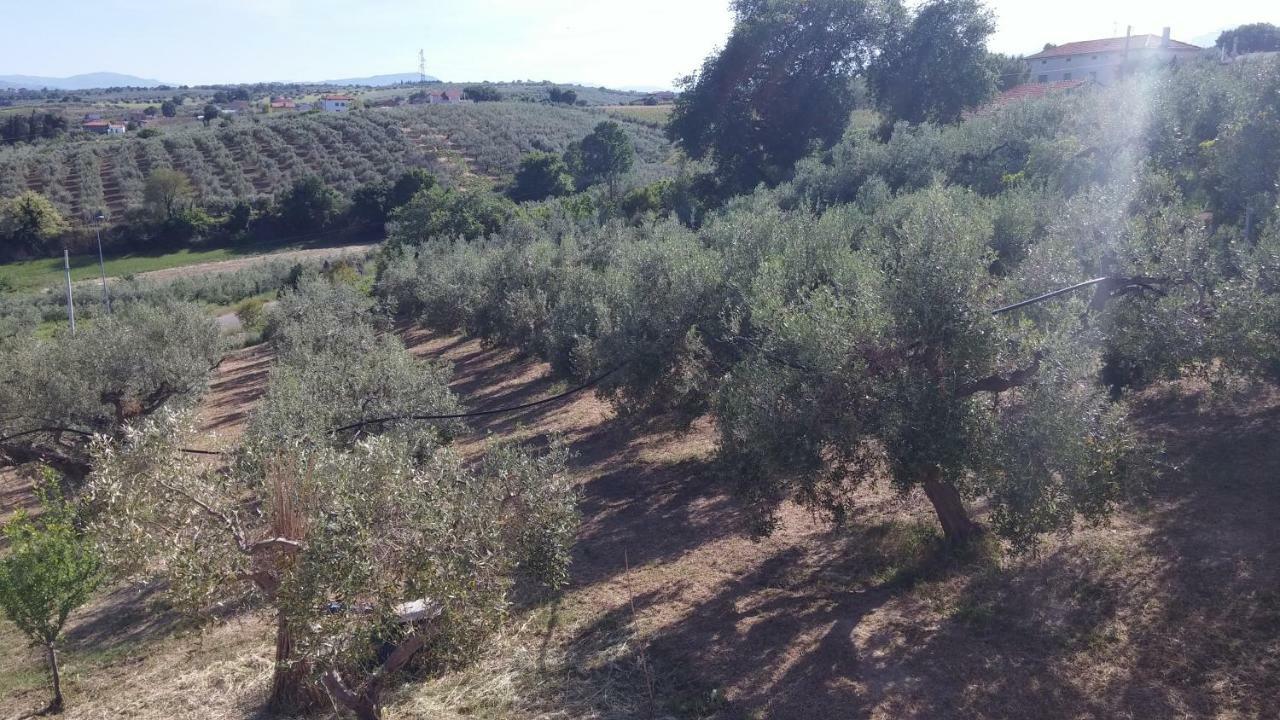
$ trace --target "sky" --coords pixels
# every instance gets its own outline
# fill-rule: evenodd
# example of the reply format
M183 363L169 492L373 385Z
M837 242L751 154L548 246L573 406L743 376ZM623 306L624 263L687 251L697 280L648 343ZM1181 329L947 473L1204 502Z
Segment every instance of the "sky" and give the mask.
M670 87L724 41L732 25L727 0L42 0L38 2L0 0L0 74L61 76L100 71L121 72L174 84L236 83L275 80L320 80L417 71L417 50L425 50L427 73L451 81L549 80L615 87ZM1018 54L1034 53L1045 44L1123 35L1128 24L1138 33L1156 33L1171 25L1174 37L1186 41L1216 36L1217 31L1246 22L1267 21L1280 25L1280 4L1274 0L1220 0L1213 2L1166 0L1075 0L1069 3L1034 3L1027 0L987 0L999 20L991 49Z

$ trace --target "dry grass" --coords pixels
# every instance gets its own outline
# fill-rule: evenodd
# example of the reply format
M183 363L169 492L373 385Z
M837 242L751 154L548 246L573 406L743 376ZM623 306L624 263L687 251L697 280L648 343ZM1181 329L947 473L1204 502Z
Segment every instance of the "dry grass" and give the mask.
M942 550L924 499L873 487L850 529L835 533L797 507L785 508L781 531L757 543L740 534L736 503L708 470L714 434L706 421L688 431L618 417L592 396L485 422L461 445L468 454L481 452L486 437L536 439L550 431L564 434L577 454L572 469L581 485L584 519L575 553L573 585L556 604L521 605L475 665L439 677L406 682L390 698L388 718L636 718L650 715L645 665L651 669L657 718L1276 718L1274 699L1280 695L1280 534L1277 530L1280 396L1261 392L1241 403L1209 402L1199 387L1181 386L1142 397L1137 417L1152 440L1165 445L1171 467L1144 504L1127 508L1110 522L1048 539L1033 556L982 551L955 558ZM74 671L68 697L72 717L254 717L265 696L271 646L269 624L249 611L199 635L181 634L179 627L151 627L138 598L118 597L75 617L67 654ZM404 334L414 351L447 358L455 364L454 388L476 408L501 407L548 395L554 387L543 365L468 341L411 331ZM36 708L44 698L26 658L0 658L2 707ZM248 357L224 372L252 374L263 369ZM219 412L243 412L255 396L248 392ZM233 382L213 397L232 398L237 387Z

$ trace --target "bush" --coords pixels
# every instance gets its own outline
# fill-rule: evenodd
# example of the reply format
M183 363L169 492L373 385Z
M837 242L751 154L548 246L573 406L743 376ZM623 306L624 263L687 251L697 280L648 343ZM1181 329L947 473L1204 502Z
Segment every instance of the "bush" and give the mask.
M236 316L244 330L250 332L259 332L264 329L266 322L266 314L264 308L265 303L262 299L252 298L238 304L235 311Z

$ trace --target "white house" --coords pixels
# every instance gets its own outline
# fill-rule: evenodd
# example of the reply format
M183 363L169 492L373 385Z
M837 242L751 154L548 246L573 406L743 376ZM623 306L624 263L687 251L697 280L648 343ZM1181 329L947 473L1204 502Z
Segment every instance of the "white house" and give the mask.
M331 94L322 96L320 100L320 106L323 112L336 112L334 113L346 112L351 106L354 99L350 96L346 95Z
M1025 58L1030 67L1032 81L1038 83L1053 83L1084 80L1106 85L1123 76L1126 72L1153 65L1174 63L1195 57L1204 52L1199 46L1170 39L1170 28L1165 28L1162 37L1148 34L1068 43L1048 49Z

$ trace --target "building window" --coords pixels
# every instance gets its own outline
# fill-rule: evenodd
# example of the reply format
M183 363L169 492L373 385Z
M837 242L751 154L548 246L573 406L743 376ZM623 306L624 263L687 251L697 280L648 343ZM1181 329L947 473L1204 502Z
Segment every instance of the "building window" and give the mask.
M1097 72L1095 71L1091 71L1090 74L1090 80L1094 82L1098 81L1097 80Z
M1070 81L1072 78L1072 74L1068 72L1069 73L1064 73L1063 77L1063 81Z
M1038 76L1038 82L1041 83L1047 83L1048 81L1048 75L1044 74L1042 74Z
M1042 60L1041 63L1043 65L1047 64L1047 60Z
M1073 57L1067 57L1065 61L1069 63L1072 62Z

